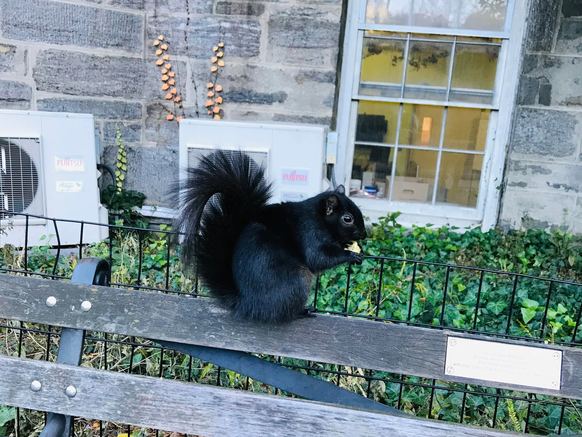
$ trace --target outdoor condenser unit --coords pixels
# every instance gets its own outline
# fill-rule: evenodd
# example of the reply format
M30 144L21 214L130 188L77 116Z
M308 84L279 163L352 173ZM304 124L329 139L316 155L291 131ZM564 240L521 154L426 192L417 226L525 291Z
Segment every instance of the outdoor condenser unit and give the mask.
M26 111L0 110L0 247L9 244L19 247L24 247L26 217L17 213L52 218L103 223L107 224L107 211L99 202L97 158L93 116L84 114L51 113ZM28 246L33 246L41 243L54 245L58 243L53 221L29 216ZM60 245L80 244L80 224L57 221ZM107 227L83 225L83 243L95 242L107 237Z
M196 167L201 157L218 149L246 151L258 164L266 167L266 177L273 185L273 196L270 202L299 201L315 195L322 191L324 178L324 155L327 127L318 125L262 122L240 122L217 120L183 119L180 123L180 155L181 181L186 175L184 169Z

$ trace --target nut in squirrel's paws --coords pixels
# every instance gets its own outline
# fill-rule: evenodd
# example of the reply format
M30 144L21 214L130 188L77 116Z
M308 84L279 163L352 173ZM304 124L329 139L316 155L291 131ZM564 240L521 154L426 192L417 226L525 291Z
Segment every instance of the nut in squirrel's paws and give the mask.
M344 250L352 251L350 252L360 253L361 251L361 249L355 240Z

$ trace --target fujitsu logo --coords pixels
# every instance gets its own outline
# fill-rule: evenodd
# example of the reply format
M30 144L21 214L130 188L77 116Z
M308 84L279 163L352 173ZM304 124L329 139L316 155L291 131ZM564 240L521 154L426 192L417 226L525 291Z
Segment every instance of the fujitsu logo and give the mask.
M305 175L297 174L297 171L291 171L293 172L283 174L283 180L292 181L290 182L297 181L307 181L308 176L306 173Z
M63 167L76 167L83 166L83 161L80 159L73 159L70 157L67 157L63 158L57 158L57 165Z

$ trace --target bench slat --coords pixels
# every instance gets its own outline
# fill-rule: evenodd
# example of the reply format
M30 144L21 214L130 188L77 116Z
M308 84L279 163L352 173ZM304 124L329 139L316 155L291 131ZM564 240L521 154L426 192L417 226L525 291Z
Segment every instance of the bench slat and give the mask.
M542 389L449 376L444 374L447 334L482 340L489 337L454 333L436 329L427 329L334 316L319 315L301 319L289 324L278 326L266 326L235 320L208 300L165 295L157 293L118 289L23 277L1 274L0 279L0 318L47 324L66 327L226 349L281 356L451 381L464 382L498 388L513 389L578 399L582 399L582 349L537 345L564 351L561 391ZM79 304L88 299L92 305L89 312L82 311ZM50 309L45 303L48 296L54 296L58 303ZM505 340L495 340L507 343L523 345L528 343Z
M243 436L276 436L287 437L322 435L329 436L369 436L416 437L420 435L443 437L454 435L460 437L506 437L514 434L479 428L340 407L270 395L260 395L237 390L97 370L33 360L0 356L0 404L15 406L43 411L48 410L67 415L103 420L189 434L198 434L210 437L230 435ZM35 379L41 382L42 388L37 392L30 391L30 384ZM77 391L73 399L67 396L64 389L72 384Z

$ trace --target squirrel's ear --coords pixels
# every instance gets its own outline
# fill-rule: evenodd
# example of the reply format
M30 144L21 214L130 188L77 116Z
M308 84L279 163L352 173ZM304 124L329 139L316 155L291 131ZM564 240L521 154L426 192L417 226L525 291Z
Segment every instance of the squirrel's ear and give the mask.
M326 215L330 215L332 214L335 207L337 206L339 202L337 196L336 196L332 194L325 200L325 209Z
M339 193L340 194L345 194L345 188L341 183L336 189L335 191Z

